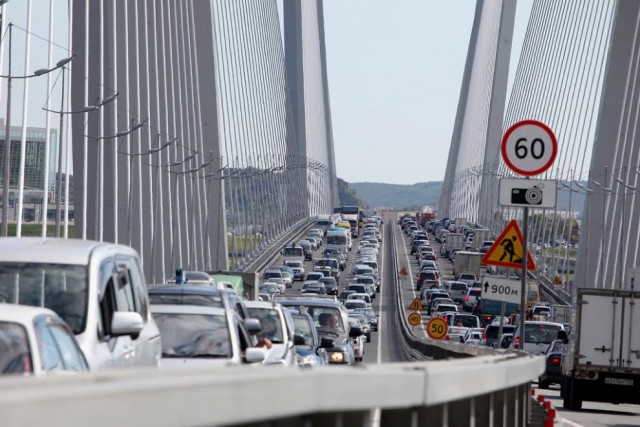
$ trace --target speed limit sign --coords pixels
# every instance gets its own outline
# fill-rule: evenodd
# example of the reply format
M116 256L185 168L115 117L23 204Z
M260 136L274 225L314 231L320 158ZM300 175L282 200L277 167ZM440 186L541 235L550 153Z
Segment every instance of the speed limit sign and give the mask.
M516 123L509 128L502 138L501 147L501 153L504 161L511 170L519 174L527 176L534 176L542 173L548 169L553 163L557 155L558 145L556 137L553 132L547 125L535 120L525 120Z

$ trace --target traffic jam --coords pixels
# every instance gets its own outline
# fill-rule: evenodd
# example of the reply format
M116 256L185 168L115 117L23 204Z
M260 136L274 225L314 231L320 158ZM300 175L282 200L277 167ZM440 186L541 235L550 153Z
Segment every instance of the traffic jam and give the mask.
M401 241L405 243L407 259L411 260L404 272L414 272L411 283L417 298L407 306L415 312L408 315L408 322L418 318L425 328L425 332L430 338L468 345L488 346L495 348L516 350L545 355L547 363L546 370L539 380L538 388L548 388L550 384L560 384L562 378L559 351L567 341L562 339L570 330L570 307L561 307L542 302L536 284L531 285L526 297L525 341L521 342L519 326L520 279L505 277L497 271L482 264L483 258L493 257L492 250L500 246L504 233L494 240L490 231L470 225L462 218L446 218L439 220L429 214L405 214L396 222L402 233ZM497 251L495 257L502 256Z
M47 375L57 373L146 366L168 368L244 365L248 364L310 368L326 365L354 365L363 361L366 350L378 328L378 314L372 304L382 285L379 270L382 219L376 215L365 217L359 208L345 207L335 214L320 216L301 239L287 244L260 276L256 294L251 299L241 274L178 270L164 283L146 284L138 253L130 247L111 243L75 240L2 239L0 249L4 256L0 268L0 371L4 375Z

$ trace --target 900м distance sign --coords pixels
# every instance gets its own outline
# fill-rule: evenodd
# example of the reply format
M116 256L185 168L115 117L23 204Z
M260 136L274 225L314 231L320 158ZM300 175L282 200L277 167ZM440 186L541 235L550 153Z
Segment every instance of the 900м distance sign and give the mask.
M540 174L546 171L553 163L557 155L558 145L556 137L552 130L543 123L535 120L525 120L514 124L505 133L501 142L501 151L502 157L506 165L513 171L519 174L527 176L532 176Z
M520 304L521 288L521 284L519 280L512 280L492 278L484 282L482 286L481 297L483 299L499 301L510 303Z

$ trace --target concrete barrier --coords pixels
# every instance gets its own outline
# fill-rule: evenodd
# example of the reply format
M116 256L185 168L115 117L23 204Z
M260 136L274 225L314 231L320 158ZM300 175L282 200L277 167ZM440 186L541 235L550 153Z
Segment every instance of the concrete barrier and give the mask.
M489 426L498 425L525 426L529 392L528 383L542 372L545 363L542 358L511 354L446 361L369 365L357 368L341 367L326 367L313 370L303 370L249 366L208 369L161 370L126 370L40 378L21 377L0 379L0 409L2 425L28 427L34 426L61 427L128 427L217 426L221 425L310 427L363 425L370 420L373 411L380 411L380 425L385 426Z

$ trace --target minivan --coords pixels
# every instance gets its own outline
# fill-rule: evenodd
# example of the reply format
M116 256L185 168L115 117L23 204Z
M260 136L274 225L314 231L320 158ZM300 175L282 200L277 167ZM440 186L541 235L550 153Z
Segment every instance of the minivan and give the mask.
M160 335L149 309L149 297L138 254L133 248L123 245L89 240L21 237L0 239L0 291L6 303L46 307L57 313L71 327L91 369L96 369L138 366L158 366L161 354Z

